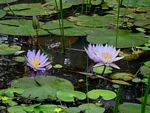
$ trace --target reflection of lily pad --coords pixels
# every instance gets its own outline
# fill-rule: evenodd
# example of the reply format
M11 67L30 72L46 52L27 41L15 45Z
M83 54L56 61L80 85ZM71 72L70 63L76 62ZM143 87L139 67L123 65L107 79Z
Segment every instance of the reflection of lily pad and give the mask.
M126 73L124 72L122 73L117 73L110 76L112 79L120 79L125 81L132 80L133 76L134 75L130 73Z
M147 43L147 39L143 37L146 36L142 33L132 33L128 31L123 30L119 30L118 34L117 45L118 48L125 48L132 47L144 44L146 41ZM96 44L104 44L106 43L110 45L114 45L115 47L116 43L116 31L114 30L103 29L99 29L99 30L95 32L92 34L88 35L87 40L88 42Z
M31 36L36 35L36 33L32 26L32 21L30 20L19 19L15 20L16 19L13 19L9 20L1 20L0 23L0 33L3 34L12 35L16 35ZM48 32L44 30L40 29L39 31L39 35L44 35L48 34ZM42 24L41 21L40 24Z
M8 12L9 14L13 14L14 13L16 15L30 16L37 15L47 15L52 14L57 12L54 7L55 6L45 6L39 3L31 3L33 4L29 3L31 4L22 4L12 5L4 8L4 10Z
M73 85L67 80L51 76L41 76L39 77L31 78L27 77L21 78L17 80L14 80L12 83L12 87L15 87L24 89L24 94L23 92L22 96L27 97L35 98L37 97L41 99L51 98L52 99L56 99L56 95L57 91L64 90L73 90Z
M6 12L2 10L0 10L0 17L1 19L4 15L5 17Z
M74 98L76 98L80 100L82 100L86 98L86 95L84 93L77 91L58 91L57 94L57 98L63 101L68 102L74 102Z
M93 72L97 73L98 74L102 74L104 67L105 66L97 66L99 67L95 67L93 68ZM108 74L112 73L112 68L110 67L106 67L106 70L105 68L104 74Z
M87 93L87 97L91 99L99 99L97 98L101 97L105 100L110 100L115 98L116 97L116 93L114 93L114 92L109 90L95 89L96 90L92 90Z
M19 0L0 0L0 4L4 4L14 2Z
M124 103L120 105L119 106L118 108L120 113L141 113L141 104L129 103ZM146 106L146 108L145 113L149 113L150 109L150 106Z
M10 55L15 53L21 49L21 47L16 45L12 45L10 46L6 44L0 44L0 55Z

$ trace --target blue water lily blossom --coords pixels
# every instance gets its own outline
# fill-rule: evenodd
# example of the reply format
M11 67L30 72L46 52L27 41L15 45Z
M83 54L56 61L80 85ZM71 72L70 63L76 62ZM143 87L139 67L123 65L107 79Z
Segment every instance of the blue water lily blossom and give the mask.
M44 55L44 53L40 54L40 50L38 50L37 54L35 50L32 50L34 51L28 50L27 55L27 65L32 68L34 69L34 71L42 70L40 71L46 70L46 66L50 65L50 62L48 60L47 55Z
M120 51L121 50L116 50L116 48L110 45L108 45L106 44L105 46L98 44L95 45L89 44L87 48L88 49L84 48L90 59L91 59L98 64L95 65L96 68L96 66L100 66L104 65L114 67L112 68L120 69L117 65L112 62L115 62L123 58L124 57L117 57Z

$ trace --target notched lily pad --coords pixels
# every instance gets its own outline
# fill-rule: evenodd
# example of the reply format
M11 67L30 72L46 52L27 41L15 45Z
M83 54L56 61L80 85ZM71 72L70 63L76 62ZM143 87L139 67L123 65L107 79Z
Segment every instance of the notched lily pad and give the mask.
M143 37L145 37L146 36L142 33L132 33L128 31L123 30L119 30L118 32L117 47L120 48L126 48L138 46L143 44L147 42L147 39ZM116 46L116 32L115 30L107 29L98 29L100 30L96 31L93 33L87 36L87 41L91 43L98 44L104 44L108 43L107 44Z
M17 88L22 88L24 90L24 94L23 92L22 96L30 98L37 98L35 97L42 99L50 98L52 99L56 99L56 95L57 91L64 90L62 91L67 90L73 90L73 85L67 80L52 76L38 76L36 77L27 77L21 78L17 80L14 80L11 85L11 86Z
M58 91L57 94L57 98L63 101L68 102L74 102L74 98L76 98L80 100L84 100L86 97L85 93L77 91Z
M13 45L9 46L8 44L0 44L0 55L11 55L15 53L20 50L21 50L21 47L17 45Z
M93 90L92 90L87 93L87 97L91 99L99 99L97 98L101 97L105 100L110 100L115 98L116 97L116 93L112 92L114 91L106 90L99 89L95 89Z

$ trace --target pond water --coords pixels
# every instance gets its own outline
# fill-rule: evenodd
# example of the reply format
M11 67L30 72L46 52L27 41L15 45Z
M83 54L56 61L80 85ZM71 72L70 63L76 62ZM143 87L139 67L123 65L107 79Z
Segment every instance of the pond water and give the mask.
M65 113L118 113L127 113L131 112L138 113L143 113L144 108L139 107L143 101L144 95L150 96L147 86L149 78L150 66L150 38L150 25L149 21L150 17L150 5L148 0L138 1L133 1L119 0L120 4L115 0L88 0L86 1L80 0L8 0L8 1L2 0L0 3L0 113ZM26 56L29 50L41 50L42 58L46 55L51 64L44 66L45 71L36 70L33 66L28 65L30 58L35 55ZM112 52L117 55L124 58L115 62L121 69L112 68L109 62L104 61L112 59ZM99 66L95 67L95 56L101 59L100 63L103 63L104 66ZM111 55L107 54L106 44L109 45L113 45L115 50L109 51ZM91 56L88 54L89 44L92 44L93 48L90 52ZM30 63L36 65L42 64L35 60ZM147 102L146 109L150 110L149 101L148 99ZM98 44L104 44L100 46L105 50L99 51L100 48ZM65 47L65 52L63 53L62 45ZM104 51L104 54L96 53ZM117 53L116 49L121 51ZM84 48L88 48L86 52ZM102 60L103 56L106 60ZM110 49L113 46L109 46Z

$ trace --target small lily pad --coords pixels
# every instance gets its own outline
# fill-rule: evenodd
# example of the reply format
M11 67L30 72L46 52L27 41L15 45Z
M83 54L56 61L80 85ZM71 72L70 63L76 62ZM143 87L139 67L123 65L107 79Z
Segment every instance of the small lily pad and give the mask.
M123 73L116 73L110 76L112 79L118 79L126 81L134 79L133 78L133 74L129 73L121 72Z
M9 46L8 44L0 44L0 55L11 55L15 53L20 50L21 50L21 47L17 45L13 45Z
M97 66L99 67L95 67L93 68L93 72L97 73L98 74L102 74L104 67L105 66ZM108 74L112 73L112 68L107 66L104 72L104 74Z
M150 67L150 61L148 61L144 63L145 66Z
M57 94L57 98L63 101L68 102L74 102L74 98L76 98L80 100L84 100L86 97L85 93L77 91L58 91Z
M141 74L145 76L146 77L148 77L150 73L150 67L144 66L143 65L140 69Z
M133 81L132 82L138 83L142 81L141 80L140 78L135 78L131 80Z
M78 107L83 111L85 111L85 113L104 113L105 109L105 108L100 107L95 105L96 104L89 103L87 104L83 104Z
M96 89L92 90L87 93L87 97L91 99L97 99L101 97L105 100L110 100L115 98L116 97L116 93L112 92L114 91L106 90L99 89Z
M25 62L26 61L26 57L22 56L16 56L18 57L14 57L14 60L17 62Z

